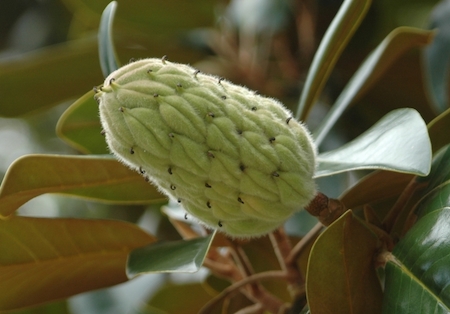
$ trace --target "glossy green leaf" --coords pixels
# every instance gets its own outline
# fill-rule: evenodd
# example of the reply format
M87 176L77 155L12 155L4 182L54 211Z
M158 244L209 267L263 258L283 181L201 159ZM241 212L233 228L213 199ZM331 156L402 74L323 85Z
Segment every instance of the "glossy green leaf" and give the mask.
M130 254L127 265L127 274L129 278L145 273L156 273L179 272L193 273L198 271L202 265L205 257L208 251L214 237L214 232L208 236L197 238L190 240L184 240L169 242L160 242L135 250Z
M46 193L57 193L120 204L141 204L164 201L165 197L160 194L153 185L145 181L141 175L125 167L112 157L106 156L75 156L53 155L26 155L16 160L9 168L0 188L0 217L7 217L22 205L36 196Z
M410 109L398 109L391 112L381 119L372 127L356 139L337 149L329 152L323 153L318 156L318 167L316 173L316 177L321 177L352 170L369 169L379 169L412 174L422 176L427 175L430 169L432 155L430 141L425 123L417 111Z
M67 109L61 116L57 124L56 129L57 135L73 147L83 153L88 154L107 154L108 151L105 139L101 132L102 129L99 117L98 105L93 97L95 93L91 90L80 98Z
M415 313L450 313L450 288L449 284L450 264L450 148L440 152L433 162L433 166L430 176L426 178L429 182L428 190L424 192L425 196L416 206L415 210L419 219L400 242L396 245L392 253L386 252L383 256L387 263L386 268L386 283L385 298L383 302L383 313L389 314L394 313L398 314Z
M113 39L113 23L115 14L117 7L117 1L111 1L108 5L103 12L101 19L98 37L99 47L99 56L100 64L102 71L103 75L105 78L112 72L119 68L119 63L117 59L117 55L115 51Z
M0 98L4 105L0 106L0 115L9 117L21 115L39 109L58 104L62 101L73 97L77 97L103 80L98 64L97 45L93 38L87 38L48 47L24 55L17 59L0 62Z
M410 313L450 313L450 290L448 285L450 269L450 211L448 207L436 210L421 218L403 240L398 243L393 252L386 257L388 261L386 268L386 283L385 298L383 306L383 313L405 314ZM449 194L448 188L445 195Z
M311 313L326 313L341 314L355 313L376 314L380 313L382 298L381 286L373 264L373 257L379 245L377 236L370 231L360 220L353 215L351 211L348 211L324 231L315 242L310 255L306 283L308 303Z
M371 0L345 0L326 32L315 55L307 76L299 103L296 115L297 119L303 120L307 117L310 110L322 91L329 76L342 52L365 16L371 4Z
M319 146L332 127L348 106L356 99L360 97L372 86L377 82L391 65L394 62L404 53L414 47L419 47L428 44L433 37L434 33L429 31L425 31L408 27L399 27L390 33L369 56L359 68L337 99L320 126L314 133L315 141Z
M6 220L0 220L0 311L4 311L26 307L66 298L72 295L117 284L126 281L125 267L127 256L131 250L146 245L155 241L153 237L132 224L118 221L102 220L56 219L21 217L14 217Z
M449 107L448 86L448 80L450 65L450 1L441 1L434 9L430 17L431 22L430 29L437 29L437 33L433 43L424 50L424 68L426 77L425 84L433 106L437 112L442 112Z

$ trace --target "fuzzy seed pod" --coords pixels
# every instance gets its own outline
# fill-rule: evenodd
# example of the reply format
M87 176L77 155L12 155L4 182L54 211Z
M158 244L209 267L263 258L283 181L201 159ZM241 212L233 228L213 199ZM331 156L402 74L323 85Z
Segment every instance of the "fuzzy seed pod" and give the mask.
M276 100L258 95L244 87L235 85L223 79L201 73L190 66L170 62L165 59L143 59L129 64L110 74L95 96L100 106L100 116L109 149L125 164L144 175L164 193L181 203L187 212L209 228L213 228L235 237L246 237L259 236L274 230L295 212L308 205L316 193L313 177L315 166L316 148L308 132L302 124L291 118L292 114Z

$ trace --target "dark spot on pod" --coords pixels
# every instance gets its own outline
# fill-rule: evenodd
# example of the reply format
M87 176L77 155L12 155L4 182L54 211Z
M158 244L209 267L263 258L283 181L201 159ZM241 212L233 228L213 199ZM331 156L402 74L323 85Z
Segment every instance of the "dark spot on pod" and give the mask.
M130 149L130 153L133 154L136 152L134 150L132 146Z
M227 99L227 96L223 95L220 97L224 100Z
M293 117L289 117L286 119L286 123L289 124L289 123L292 118Z
M122 112L124 112L124 108L123 107L119 107L119 111Z
M111 78L109 81L110 86L115 80L115 78Z
M171 183L170 188L171 190L175 190L177 188L172 184Z
M159 97L159 94L158 93L154 93L153 96L155 98Z
M169 133L169 136L170 138L174 138L175 137L173 133Z
M218 224L219 227L223 227L223 225L221 221L219 221Z
M148 72L147 73L149 74L154 71L151 69L150 69L146 71Z
M172 168L170 167L168 168L168 172L171 176L173 173L172 172Z
M257 109L257 107L252 107L251 109L252 111L256 111Z
M270 143L273 143L275 141L275 137L270 137L272 138L269 138Z
M186 221L188 219L188 215L189 214L185 213L184 218Z
M221 84L221 83L224 79L225 78L221 77L218 79L218 83Z
M207 114L208 116L214 118L215 117L214 113L210 112Z
M100 134L104 136L106 133L106 132L103 128L100 133Z
M208 157L213 158L215 158L215 155L210 151L207 152Z
M241 135L243 133L242 130L236 129L238 130L236 130L239 135Z
M136 61L136 59L134 58L130 58L129 61L129 63L132 63Z
M194 77L198 77L196 76L202 71L198 70L195 70L194 75Z
M177 83L177 85L175 85L179 88L182 88L182 84L181 83Z
M276 171L272 173L272 176L275 177L279 177L280 176L278 172L277 173Z
M208 208L211 208L211 204L208 200L206 204Z
M163 64L166 64L166 62L168 59L167 55L164 55L161 60Z
M239 203L244 204L244 202L239 196L238 198L238 202L241 202Z
M141 167L139 167L139 172L142 174L146 173L145 172L145 170Z
M242 164L241 163L239 167L241 171L244 171L246 167L244 167L246 166Z
M210 187L212 186L207 183L205 183L205 187L208 188L212 188Z
M145 177L145 181L148 182L150 181L149 177Z
M177 199L177 202L180 203L181 203L181 199Z

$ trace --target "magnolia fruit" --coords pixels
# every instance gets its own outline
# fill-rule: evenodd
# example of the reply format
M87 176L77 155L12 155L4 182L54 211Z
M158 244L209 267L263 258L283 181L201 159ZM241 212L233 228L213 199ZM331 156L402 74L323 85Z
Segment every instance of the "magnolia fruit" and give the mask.
M254 92L220 78L202 73L187 65L173 63L163 59L141 59L122 67L109 75L102 86L96 89L95 97L99 104L101 121L109 148L123 163L142 174L162 192L178 201L188 213L210 228L218 229L233 237L247 237L258 236L271 232L282 224L285 220L308 204L316 193L314 177L316 150L310 135L304 126L292 118L292 114L276 100L258 95Z

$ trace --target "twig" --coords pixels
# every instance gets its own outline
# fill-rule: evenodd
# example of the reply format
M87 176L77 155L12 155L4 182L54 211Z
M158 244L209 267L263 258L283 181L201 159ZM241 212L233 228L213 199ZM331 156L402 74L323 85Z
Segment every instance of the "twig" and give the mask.
M292 249L291 243L289 238L282 227L281 227L269 235L276 255L282 270L286 272L287 274L288 290L292 298L297 298L299 291L302 291L302 287L304 283L304 279L300 272L296 263L287 263L287 259Z
M238 292L240 288L248 284L252 284L259 281L275 279L282 280L286 279L287 275L285 271L269 271L265 272L259 273L245 278L233 284L225 289L217 296L210 301L200 310L199 314L207 314L219 303L226 298ZM280 304L277 304L277 309L282 306L281 301Z

